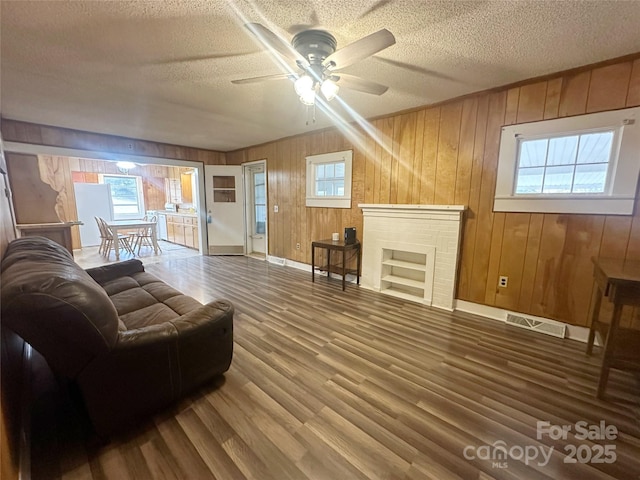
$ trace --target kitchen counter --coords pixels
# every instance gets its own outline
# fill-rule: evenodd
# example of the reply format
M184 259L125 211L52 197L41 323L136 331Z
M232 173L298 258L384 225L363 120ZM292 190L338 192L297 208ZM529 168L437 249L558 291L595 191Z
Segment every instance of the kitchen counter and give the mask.
M161 210L156 212L159 214L164 215L184 216L187 217L198 217L198 213L180 212L167 211L165 210Z

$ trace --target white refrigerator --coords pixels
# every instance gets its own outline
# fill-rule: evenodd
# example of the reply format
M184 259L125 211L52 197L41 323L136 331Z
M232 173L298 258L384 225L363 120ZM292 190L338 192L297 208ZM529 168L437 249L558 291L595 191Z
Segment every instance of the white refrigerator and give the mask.
M81 247L95 246L100 245L101 242L99 230L96 222L95 217L100 217L107 221L113 220L113 206L110 185L106 184L80 183L74 183L75 196L78 219L83 224L79 226L80 233Z

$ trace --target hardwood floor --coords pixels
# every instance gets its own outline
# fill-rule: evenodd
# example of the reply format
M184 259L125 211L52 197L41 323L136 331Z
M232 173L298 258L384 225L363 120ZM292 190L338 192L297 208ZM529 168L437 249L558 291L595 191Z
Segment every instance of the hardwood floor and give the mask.
M131 254L126 252L125 250L121 251L120 261L128 260L135 258L140 260L146 265L174 260L178 260L200 255L198 250L179 245L165 241L157 240L162 252L155 254L153 249L147 246L143 246L139 253ZM98 246L81 248L74 251L74 260L83 268L90 268L112 263L116 263L114 250L110 250L108 258L98 252Z
M311 284L311 274L245 257L196 257L148 265L147 270L202 302L220 298L230 299L236 307L234 328L235 346L233 365L223 378L105 444L90 436L82 416L74 411L65 397L49 393L36 400L39 414L34 417L33 478L92 479L251 479L255 480L356 479L640 479L639 387L634 377L612 371L608 402L595 399L599 359L586 357L583 343L549 337L469 315L432 309L349 285L344 293L338 280L317 279ZM576 436L576 423L582 421L589 425L614 425L619 432L614 440L583 440ZM604 449L597 445L613 445L616 458L613 463L564 463L573 444L579 452L574 458L586 460ZM537 421L546 421L552 426L571 425L566 439L553 439L547 433L537 436ZM489 454L495 445L507 448L507 458ZM523 451L538 457L524 461Z

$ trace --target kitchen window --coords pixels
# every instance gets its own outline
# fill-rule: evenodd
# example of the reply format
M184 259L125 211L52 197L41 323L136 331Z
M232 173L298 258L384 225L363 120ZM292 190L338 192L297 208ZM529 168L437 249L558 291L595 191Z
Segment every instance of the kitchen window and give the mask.
M99 183L110 185L112 199L114 212L114 219L142 218L145 212L142 182L141 176L125 175L111 175L103 174L99 176Z

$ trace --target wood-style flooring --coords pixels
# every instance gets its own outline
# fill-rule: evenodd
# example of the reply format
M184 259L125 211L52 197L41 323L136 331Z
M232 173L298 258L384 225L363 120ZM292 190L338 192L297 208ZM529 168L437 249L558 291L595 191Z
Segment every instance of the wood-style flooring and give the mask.
M224 377L106 443L92 437L84 421L61 394L46 392L35 400L32 476L36 479L249 479L253 480L450 479L640 479L639 387L634 377L612 371L607 402L595 398L600 359L585 357L585 344L555 338L462 313L447 313L349 285L343 293L340 281L321 278L311 283L312 274L246 257L196 257L149 265L147 270L202 302L226 297L235 304L235 348L232 366ZM615 425L616 439L588 440L576 438L576 423ZM565 440L536 435L539 420L553 426L571 426ZM493 455L496 446L505 448L508 456ZM565 463L573 448L578 463ZM598 459L612 458L612 463L597 463ZM544 464L542 451L550 457Z

